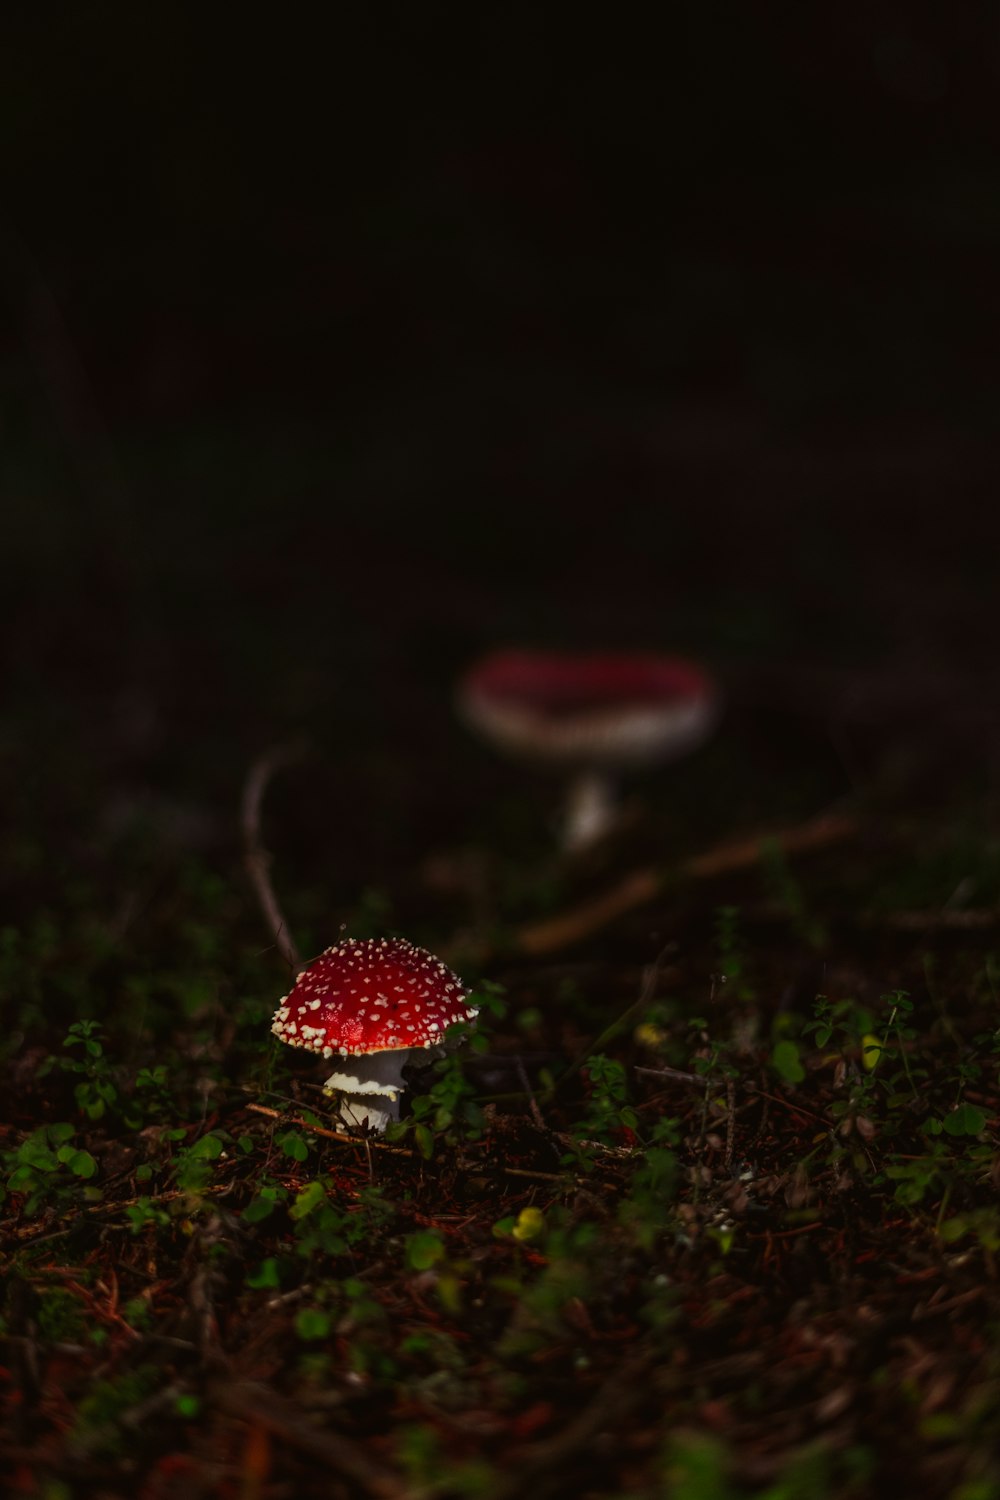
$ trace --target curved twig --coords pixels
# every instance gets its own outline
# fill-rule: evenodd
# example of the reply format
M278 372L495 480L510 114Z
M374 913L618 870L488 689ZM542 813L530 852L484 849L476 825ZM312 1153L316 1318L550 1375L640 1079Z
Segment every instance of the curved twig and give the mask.
M275 893L270 874L271 856L261 840L261 808L270 780L279 769L300 759L305 754L305 746L301 741L271 748L261 755L251 764L244 783L241 812L241 824L244 848L244 864L270 932L281 955L291 970L298 971L302 966L302 960Z

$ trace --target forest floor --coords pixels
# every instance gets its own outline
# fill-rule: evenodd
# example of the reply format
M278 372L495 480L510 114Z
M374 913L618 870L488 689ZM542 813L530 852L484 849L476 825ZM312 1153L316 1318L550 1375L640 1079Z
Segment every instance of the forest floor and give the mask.
M964 782L946 796L932 775L903 796L848 795L767 828L747 824L697 846L664 791L639 788L616 838L581 862L560 860L543 825L526 855L473 842L439 850L366 890L341 917L353 937L402 930L449 960L483 1005L476 1037L450 1059L414 1076L402 1124L386 1140L343 1129L314 1059L277 1043L268 1022L288 975L261 926L235 837L227 856L158 852L156 831L115 846L116 899L98 915L99 859L0 940L4 1008L2 1442L5 1493L57 1500L78 1495L280 1500L284 1496L503 1496L864 1497L885 1488L969 1500L1000 1494L1000 1154L1000 845L982 821L985 792ZM25 828L11 846L28 890L51 856ZM318 892L290 899L294 922L321 945ZM266 836L282 843L282 797L299 773L291 766L274 785ZM665 860L666 826L683 847ZM720 772L705 752L704 787Z

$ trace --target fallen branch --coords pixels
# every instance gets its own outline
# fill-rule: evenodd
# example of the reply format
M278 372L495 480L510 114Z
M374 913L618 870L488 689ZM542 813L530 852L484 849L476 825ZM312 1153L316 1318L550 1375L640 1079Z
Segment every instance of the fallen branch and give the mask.
M659 1078L683 1083L704 1090L722 1087L725 1081L721 1078L710 1075L699 1075L664 1066L654 1068L636 1065L634 1070L637 1075Z
M244 784L241 813L245 868L252 884L269 930L282 957L294 973L302 967L301 958L276 896L270 876L271 856L261 839L261 807L270 781L279 769L300 759L304 752L304 745L300 742L272 748L257 758L250 767Z
M30 1223L22 1225L16 1217L0 1222L0 1235L7 1232L27 1245L61 1237L73 1232L81 1215L89 1218L115 1214L140 1204L155 1205L192 1197L192 1193L185 1189L171 1189L155 1194L132 1196L125 1199L104 1201L76 1206L40 1228ZM230 1180L221 1184L208 1184L198 1189L198 1196L223 1196L231 1191L234 1183Z
M673 878L655 867L634 871L613 889L592 900L547 921L520 927L514 934L515 950L536 957L565 948L599 931L620 916L650 902L663 893ZM708 879L754 867L774 848L785 855L814 851L853 836L858 829L857 819L847 814L827 813L789 830L727 842L681 863L676 875L684 879Z
M242 1106L247 1110L287 1125L297 1126L321 1138L358 1147L369 1146L388 1153L411 1157L415 1154L410 1148L395 1146L377 1137L367 1139L358 1135L351 1135L316 1125L297 1115L290 1114L262 1105L250 1102Z
M864 924L874 929L881 926L899 931L923 933L940 930L963 931L985 930L1000 926L1000 909L980 908L951 909L947 907L939 910L903 910L887 914L883 917L870 919Z
M299 1116L284 1113L263 1105L248 1103L243 1108L284 1124L296 1126L320 1138L357 1147L370 1148L386 1153L415 1159L417 1153L411 1148L393 1145L377 1137L366 1138L334 1131L316 1125ZM505 1176L563 1183L567 1180L565 1174L556 1174L502 1166L501 1170ZM631 1154L618 1148L607 1147L600 1143L578 1143L592 1145L602 1154L615 1156ZM560 1140L572 1144L568 1137L558 1136ZM547 1127L543 1127L547 1134L552 1134Z

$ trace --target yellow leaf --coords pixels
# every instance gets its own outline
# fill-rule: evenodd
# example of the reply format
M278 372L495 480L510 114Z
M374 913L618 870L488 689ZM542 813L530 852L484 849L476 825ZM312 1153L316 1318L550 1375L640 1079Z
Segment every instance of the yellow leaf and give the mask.
M535 1208L528 1207L522 1210L512 1231L512 1235L519 1240L526 1241L536 1238L544 1231L545 1225L544 1216L541 1211Z

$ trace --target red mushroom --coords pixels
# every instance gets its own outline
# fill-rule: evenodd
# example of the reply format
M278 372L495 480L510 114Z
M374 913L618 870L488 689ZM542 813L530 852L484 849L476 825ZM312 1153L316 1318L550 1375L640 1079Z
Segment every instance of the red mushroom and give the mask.
M478 1009L468 1003L468 992L453 971L429 952L402 939L347 939L329 948L299 975L290 993L281 999L271 1029L284 1042L340 1060L323 1087L341 1093L341 1112L350 1124L364 1124L379 1132L399 1116L399 1094L405 1086L401 1071L409 1062L442 1056L450 1046L445 1033L456 1023L474 1021Z
M687 660L651 654L611 653L584 655L508 651L491 655L472 668L460 682L457 698L459 712L468 724L503 752L574 769L562 840L567 849L579 849L602 837L614 825L613 773L669 760L700 744L713 727L719 713L719 692L705 671Z

